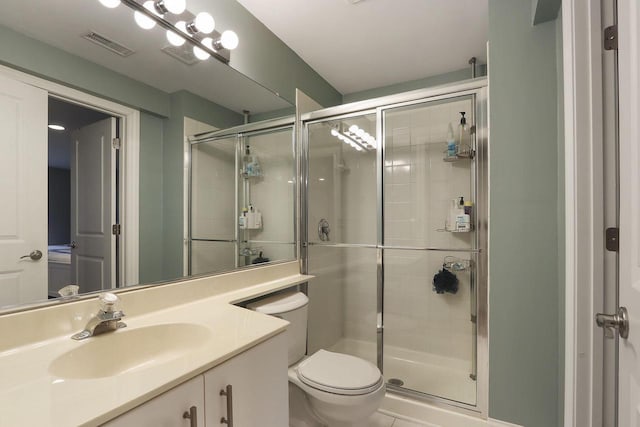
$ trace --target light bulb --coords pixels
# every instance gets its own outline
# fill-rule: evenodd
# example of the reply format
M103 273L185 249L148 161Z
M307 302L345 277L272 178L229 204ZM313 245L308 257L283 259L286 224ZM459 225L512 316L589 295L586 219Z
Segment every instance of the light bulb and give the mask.
M168 42L174 46L178 47L183 45L186 41L184 37L173 31L167 30L166 35ZM175 27L182 33L186 33L186 24L184 21L180 21L175 24Z
M356 133L358 129L358 126L354 125L352 125L349 127L349 131L353 133Z
M209 34L214 31L215 25L215 21L213 17L209 14L205 12L201 12L195 17L194 24L197 30L205 34Z
M102 5L108 8L114 8L120 5L121 1L119 0L99 0Z
M193 47L193 52L195 56L199 59L203 61L208 59L210 56L210 54L204 50L196 46ZM208 38L204 38L201 43L208 47L208 43L206 43L212 39Z
M358 129L356 132L356 135L360 136L358 137L363 137L365 133L366 132L362 129Z
M238 37L236 33L230 30L225 30L221 35L220 42L225 49L231 50L235 49L238 45L239 41Z
M336 129L331 129L331 135L335 137L337 137L339 134Z
M163 0L163 6L170 12L177 15L182 14L186 9L186 0Z
M155 21L144 14L140 12L136 11L134 14L134 18L138 26L146 30L152 29L156 25ZM154 5L153 1L149 0L143 4L143 7L155 14Z

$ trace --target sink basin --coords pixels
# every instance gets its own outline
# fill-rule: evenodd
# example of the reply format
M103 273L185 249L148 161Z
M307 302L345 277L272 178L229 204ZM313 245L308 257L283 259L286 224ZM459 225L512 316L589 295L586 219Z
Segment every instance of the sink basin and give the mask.
M67 379L92 379L112 376L144 369L150 366L186 357L190 352L205 346L207 342L213 339L213 335L209 329L201 325L185 323L175 323L128 329L123 329L89 338L78 347L63 354L52 361L49 367L49 372L55 376Z

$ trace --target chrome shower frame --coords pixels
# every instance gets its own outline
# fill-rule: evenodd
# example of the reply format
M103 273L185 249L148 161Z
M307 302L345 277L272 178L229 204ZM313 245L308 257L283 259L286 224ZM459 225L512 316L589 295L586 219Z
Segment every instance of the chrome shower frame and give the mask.
M384 175L382 166L385 153L384 112L394 108L416 105L428 102L469 96L473 104L474 123L476 127L475 138L476 159L472 164L472 188L473 198L476 202L474 224L476 231L471 250L463 250L470 253L477 268L472 281L475 285L475 306L471 297L471 314L476 316L475 365L473 369L476 373L476 404L472 405L406 389L398 385L387 384L387 390L391 393L445 408L485 418L488 417L488 380L489 358L488 335L488 277L489 197L488 94L486 78L478 78L454 84L419 90L328 108L301 115L297 124L300 128L298 147L300 155L297 180L300 184L299 195L299 212L298 223L300 227L299 263L302 274L308 274L309 241L307 220L309 207L308 188L309 156L309 125L316 123L376 113L377 153L377 199L376 206L377 220L377 245L339 244L330 244L336 247L367 247L376 249L377 269L377 311L376 315L377 329L377 359L379 368L383 370L384 326L384 249L444 250L457 252L461 250L426 247L422 248L407 248L384 245Z

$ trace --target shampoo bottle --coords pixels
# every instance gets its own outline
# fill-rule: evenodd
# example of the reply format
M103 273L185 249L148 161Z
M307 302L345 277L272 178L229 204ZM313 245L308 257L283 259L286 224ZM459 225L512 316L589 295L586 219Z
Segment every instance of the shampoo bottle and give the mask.
M458 126L458 152L464 154L471 154L471 149L470 128L466 121L465 112L460 112L461 116L460 123Z
M452 125L450 122L448 126L447 139L447 157L456 157L457 152L457 148Z

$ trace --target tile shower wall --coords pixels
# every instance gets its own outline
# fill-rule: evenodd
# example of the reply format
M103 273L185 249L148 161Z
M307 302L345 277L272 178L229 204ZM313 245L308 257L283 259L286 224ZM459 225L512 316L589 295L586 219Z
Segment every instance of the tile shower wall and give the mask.
M385 190L384 211L385 228L384 241L386 246L453 248L471 248L473 233L451 233L444 230L452 199L462 196L468 201L471 195L471 163L468 159L450 163L443 161L447 147L446 141L449 123L455 131L460 119L460 112L465 111L469 117L471 102L466 100L403 111L392 111L386 114L386 147L384 173ZM465 253L401 250L386 250L384 255L385 269L385 347L390 346L470 362L472 341L472 324L470 320L470 271L456 272L460 287L456 294L437 294L432 288L432 277L441 269L446 257L457 257L468 260L470 255Z
M192 170L191 185L191 234L192 238L229 240L234 239L235 221L234 217L235 193L235 138L230 138L221 140L203 143L192 146L191 159ZM215 242L192 242L191 249L191 268L192 274L200 274L213 271L223 271L236 267L235 244Z

